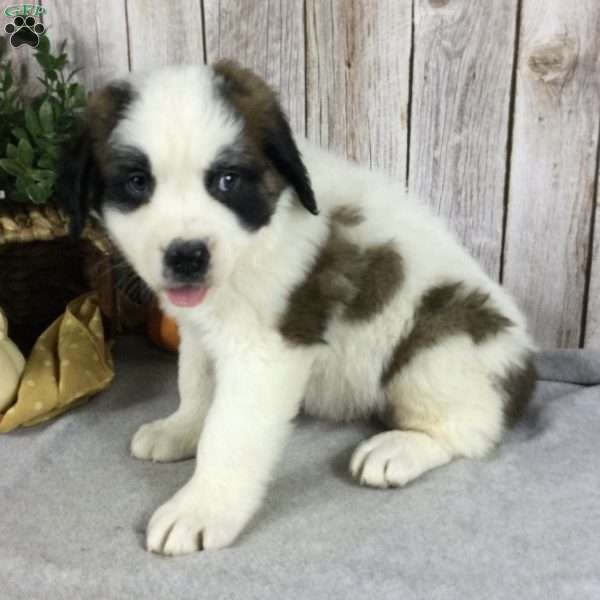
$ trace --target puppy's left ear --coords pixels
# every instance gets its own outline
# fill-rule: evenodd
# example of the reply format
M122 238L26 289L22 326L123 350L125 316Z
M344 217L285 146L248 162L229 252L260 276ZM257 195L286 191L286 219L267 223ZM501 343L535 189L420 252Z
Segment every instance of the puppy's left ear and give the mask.
M233 61L223 60L213 66L215 73L221 78L219 87L224 97L242 117L251 138L258 141L263 153L279 173L295 191L300 202L311 213L317 215L318 209L307 171L295 142L287 118L277 99L276 95L266 82L249 69L243 68Z
M266 155L281 175L291 184L303 206L315 216L319 213L307 171L293 137L288 121L280 107L276 105L273 110L275 111L272 120L271 126L266 127L263 135L264 149Z

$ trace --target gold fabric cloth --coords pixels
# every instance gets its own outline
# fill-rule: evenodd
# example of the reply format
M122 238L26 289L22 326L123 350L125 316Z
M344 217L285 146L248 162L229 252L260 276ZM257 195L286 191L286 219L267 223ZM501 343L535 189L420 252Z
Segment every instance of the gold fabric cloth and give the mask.
M105 388L111 383L114 373L111 352L105 339L98 299L96 293L88 293L70 302L65 311L37 340L27 361L19 388L16 402L4 414L0 414L0 433L8 432L20 426L31 426L55 417Z

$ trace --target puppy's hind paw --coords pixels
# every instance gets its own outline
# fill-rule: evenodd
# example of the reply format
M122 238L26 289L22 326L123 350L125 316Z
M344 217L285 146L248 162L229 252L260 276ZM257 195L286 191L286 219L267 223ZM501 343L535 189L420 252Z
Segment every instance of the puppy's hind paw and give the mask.
M403 486L410 482L429 470L449 462L452 458L449 452L433 439L424 433L412 431L399 431L395 430L378 434L360 444L353 454L350 465L350 470L353 477L363 485L382 488Z

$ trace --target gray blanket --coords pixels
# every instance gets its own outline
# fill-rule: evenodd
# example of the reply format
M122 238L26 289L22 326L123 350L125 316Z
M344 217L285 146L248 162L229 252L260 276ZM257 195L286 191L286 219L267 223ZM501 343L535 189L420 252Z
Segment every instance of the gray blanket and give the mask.
M347 466L353 447L375 428L370 424L342 425L301 419L278 468L264 507L232 548L175 559L160 558L144 551L144 527L153 510L187 480L193 469L193 460L169 465L139 462L128 455L128 443L138 425L171 412L177 404L175 360L136 337L121 341L116 351L117 377L112 388L81 407L48 424L0 437L0 599L176 598L181 599L426 599L600 599L600 353L577 351L544 353L539 356L540 386L527 417L492 457L482 461L459 461L431 473L401 490L376 490L358 487L348 476Z

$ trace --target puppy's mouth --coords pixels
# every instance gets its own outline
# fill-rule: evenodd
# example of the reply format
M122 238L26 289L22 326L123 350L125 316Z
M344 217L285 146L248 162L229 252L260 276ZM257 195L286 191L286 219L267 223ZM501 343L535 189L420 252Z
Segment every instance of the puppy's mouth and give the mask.
M182 286L180 287L166 288L166 294L170 302L174 305L180 307L194 307L200 305L204 299L208 291L208 286Z

